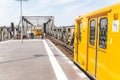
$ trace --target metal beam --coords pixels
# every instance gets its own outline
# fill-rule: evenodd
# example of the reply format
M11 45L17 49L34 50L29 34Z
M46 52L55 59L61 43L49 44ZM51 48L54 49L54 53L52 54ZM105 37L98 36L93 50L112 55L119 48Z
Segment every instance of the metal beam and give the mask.
M33 26L33 24L25 18L23 16L23 20L27 22L28 23Z

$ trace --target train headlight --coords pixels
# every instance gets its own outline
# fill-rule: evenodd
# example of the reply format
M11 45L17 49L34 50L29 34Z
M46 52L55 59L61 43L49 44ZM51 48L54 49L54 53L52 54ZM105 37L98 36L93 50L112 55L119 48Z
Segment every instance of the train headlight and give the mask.
M115 13L114 16L114 20L118 20L118 13Z

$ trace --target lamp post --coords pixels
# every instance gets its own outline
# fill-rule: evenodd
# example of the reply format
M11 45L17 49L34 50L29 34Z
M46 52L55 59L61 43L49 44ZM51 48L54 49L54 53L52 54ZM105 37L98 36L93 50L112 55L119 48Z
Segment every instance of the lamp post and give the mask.
M29 1L27 0L18 0L16 1L20 1L20 6L21 18L21 44L23 44L23 23L22 10L22 2L25 1Z

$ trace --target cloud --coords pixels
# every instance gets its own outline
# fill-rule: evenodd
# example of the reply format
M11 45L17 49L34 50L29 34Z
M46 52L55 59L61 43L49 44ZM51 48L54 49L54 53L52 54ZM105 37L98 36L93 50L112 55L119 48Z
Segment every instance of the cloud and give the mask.
M120 2L119 0L28 0L27 2L23 2L23 15L32 16L55 16L55 25L70 25L74 24L74 20L76 16L85 14L90 12L93 11L103 8L116 3ZM18 23L20 19L20 6L19 1L11 0L1 0L0 3L0 11L1 9L0 16L0 22L1 20L0 26L3 25L8 25L9 27L10 23L11 22L15 22L15 24L19 24Z
M52 0L50 1L54 3L51 5L57 6L55 5L59 6L57 5L62 5L73 2L76 0Z
M0 16L0 22L1 20L0 26L6 25L9 26L11 22L16 22L17 19L18 21L17 17L18 19L18 15L15 15L19 13L17 12L16 11L16 6L13 5L15 5L15 1L13 0L1 0L0 3L0 11L1 9Z

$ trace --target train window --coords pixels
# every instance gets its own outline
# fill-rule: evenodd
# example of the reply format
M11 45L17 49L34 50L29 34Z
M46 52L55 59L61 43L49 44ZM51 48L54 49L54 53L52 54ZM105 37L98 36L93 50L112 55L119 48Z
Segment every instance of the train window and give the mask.
M95 41L95 28L96 24L95 20L91 20L90 23L90 44L93 45L94 45Z
M101 19L100 20L100 24L99 37L99 46L104 49L108 46L106 46L107 40L107 31L108 23L108 19L107 18L103 18Z
M81 42L82 36L82 22L80 22L79 27L79 39Z

